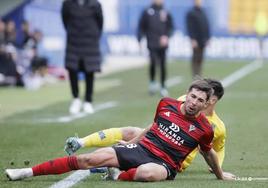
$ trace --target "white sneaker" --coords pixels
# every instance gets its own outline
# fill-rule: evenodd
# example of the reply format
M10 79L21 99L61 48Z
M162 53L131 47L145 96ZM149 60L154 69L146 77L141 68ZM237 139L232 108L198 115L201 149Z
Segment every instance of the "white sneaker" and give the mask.
M6 176L7 174L8 179L12 181L24 179L28 177L32 177L33 175L33 173L32 168L23 168L21 169L6 169L5 172Z
M107 180L117 180L119 176L121 173L121 171L117 168L113 167L109 167L111 168L108 168L107 173L102 176L102 179Z
M74 98L70 106L69 110L70 114L78 114L80 112L82 105L82 103L80 99L79 98L75 98L75 100Z
M168 89L162 88L160 91L161 96L163 97L167 97L169 94L167 90Z
M152 82L150 82L149 87L149 93L150 95L154 95L157 91L159 88L158 89L158 84L154 81Z
M90 114L94 113L94 109L92 105L93 104L89 102L85 102L83 105L83 109L85 113L89 113Z

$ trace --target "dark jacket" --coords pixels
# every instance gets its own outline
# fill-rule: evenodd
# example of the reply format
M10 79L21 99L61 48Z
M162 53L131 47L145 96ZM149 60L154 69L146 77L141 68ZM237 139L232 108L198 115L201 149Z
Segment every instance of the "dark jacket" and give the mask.
M103 25L103 18L102 9L100 3L96 0L85 0L85 5L79 5L77 0L65 0L61 9L63 23L67 33L67 43L66 50L65 65L67 69L78 70L79 68L79 61L82 60L86 72L91 72L100 71L101 55L100 50L100 46L99 41L102 33Z
M210 37L210 32L209 23L207 17L205 13L201 8L197 7L193 7L187 14L186 21L187 26L188 34L190 38L196 40L198 44L200 47L204 47L209 39Z
M138 28L137 37L139 42L143 36L146 36L148 49L155 49L164 48L160 46L160 38L163 34L169 37L172 35L174 29L173 20L169 12L162 7L164 6L158 6L153 4L152 6L144 10L141 17L140 18L138 26Z

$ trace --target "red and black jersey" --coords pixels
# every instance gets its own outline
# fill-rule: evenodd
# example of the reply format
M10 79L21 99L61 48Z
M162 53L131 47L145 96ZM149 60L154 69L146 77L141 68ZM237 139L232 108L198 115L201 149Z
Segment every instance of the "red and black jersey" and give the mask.
M140 144L142 145L155 155L165 161L173 167L178 169L188 154L199 145L202 151L209 151L211 148L211 142L213 138L213 130L208 121L202 112L198 117L187 117L183 115L180 109L182 102L169 98L164 98L159 102L155 116L153 125L143 138L140 140Z

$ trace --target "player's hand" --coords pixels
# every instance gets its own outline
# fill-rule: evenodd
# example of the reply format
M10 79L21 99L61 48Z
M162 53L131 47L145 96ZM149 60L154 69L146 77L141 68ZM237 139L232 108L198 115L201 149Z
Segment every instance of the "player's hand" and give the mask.
M169 40L168 36L164 35L163 34L160 38L160 46L163 47L167 47L169 42Z
M124 145L128 144L128 142L123 140L117 140L118 143Z
M124 145L133 144L132 140L128 141L121 140L117 140L118 143Z
M76 137L69 137L66 141L66 143L64 149L67 154L70 155L74 154L75 152L81 148L81 145L78 140L80 138Z
M214 173L212 169L209 167L208 170L210 173Z
M223 172L223 180L235 180L236 176L233 174L229 172Z
M191 42L192 48L197 48L198 46L198 44L196 40L192 39Z

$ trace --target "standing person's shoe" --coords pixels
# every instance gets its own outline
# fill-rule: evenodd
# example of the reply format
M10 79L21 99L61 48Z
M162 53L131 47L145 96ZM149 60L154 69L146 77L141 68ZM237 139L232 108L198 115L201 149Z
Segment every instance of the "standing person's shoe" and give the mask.
M154 81L152 82L150 82L149 87L149 94L152 95L153 95L157 92L158 88L158 84Z
M32 177L33 176L33 172L31 168L23 168L21 169L7 169L6 168L5 173L9 180L13 181L18 180L24 179L28 177Z
M160 91L161 96L163 97L167 97L169 94L167 89L166 88L162 88Z
M83 105L83 109L85 113L93 114L94 113L94 109L92 105L93 104L89 102L85 102Z
M75 98L75 100L74 98L70 106L69 110L70 114L73 114L74 115L79 113L81 109L82 105L82 103L80 99L79 98Z

